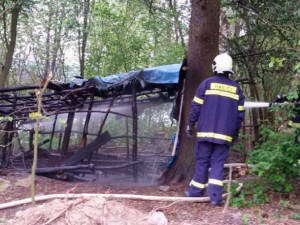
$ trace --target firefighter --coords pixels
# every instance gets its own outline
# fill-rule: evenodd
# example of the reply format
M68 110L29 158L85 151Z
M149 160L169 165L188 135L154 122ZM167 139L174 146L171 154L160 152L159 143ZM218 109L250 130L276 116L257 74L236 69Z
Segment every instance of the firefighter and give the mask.
M295 107L293 116L288 123L288 128L294 128L295 130L295 138L294 142L295 144L299 144L300 142L300 86L298 86L297 95L297 99L292 99L290 100L288 99L286 94L281 94L277 95L277 97L275 101L275 106L276 104L276 103L280 103L293 102ZM298 164L300 164L300 154L298 157Z
M294 115L292 119L288 122L289 127L295 128L295 143L297 144L299 143L300 131L300 87L299 87L297 92L298 96L297 101L296 99L295 106Z
M295 103L295 107L293 119L292 117L290 121L289 120L288 126L295 129L295 144L299 144L300 142L300 87L298 87L298 92L297 90L298 97ZM298 157L298 163L300 166L300 154Z
M204 80L199 86L192 103L186 132L189 137L193 137L195 124L197 123L197 140L195 152L196 163L194 175L190 185L189 193L184 193L190 197L202 197L204 194L204 189L208 181L207 194L210 198L211 205L218 205L222 204L223 179L224 173L224 163L227 158L230 145L234 143L238 136L238 133L244 118L245 111L244 106L244 96L242 91L238 84L230 79L229 75L234 73L232 69L232 59L226 52L215 57L212 65L214 76ZM209 166L211 169L209 174Z

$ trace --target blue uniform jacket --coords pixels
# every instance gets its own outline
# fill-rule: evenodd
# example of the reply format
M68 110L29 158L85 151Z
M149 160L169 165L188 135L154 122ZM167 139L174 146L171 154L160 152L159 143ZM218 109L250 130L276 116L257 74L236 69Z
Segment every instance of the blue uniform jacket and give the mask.
M225 144L230 145L233 141L233 139L237 137L243 121L245 113L244 104L244 95L238 84L230 79L227 75L218 74L203 81L200 85L193 100L189 117L189 125L193 127L197 121L197 141L206 141L221 144Z

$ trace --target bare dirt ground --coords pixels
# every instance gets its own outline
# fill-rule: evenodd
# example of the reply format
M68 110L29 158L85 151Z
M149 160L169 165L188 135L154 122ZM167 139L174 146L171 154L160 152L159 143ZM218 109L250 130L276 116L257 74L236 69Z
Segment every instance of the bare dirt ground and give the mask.
M255 224L267 224L278 225L283 224L287 225L300 224L300 220L290 218L290 214L299 214L300 212L296 210L286 209L283 210L277 199L262 207L257 207L242 209L230 207L226 214L222 215L223 207L213 207L206 203L194 203L150 201L140 200L129 200L119 199L111 200L95 199L91 200L85 199L73 199L71 200L62 199L58 200L49 200L45 202L37 202L36 207L30 204L26 204L21 206L0 210L0 223L17 225L50 224L121 224L138 225L149 224L158 225L162 224L177 225L185 225L220 224L224 225ZM102 193L151 195L160 196L182 196L183 191L188 187L185 185L172 185L165 187L153 186L149 187L135 186L112 186L104 185L94 182L83 182L79 183L58 181L37 175L36 182L36 195L41 195L63 193ZM13 172L13 171L0 177L9 182L9 187L0 192L0 203L4 203L26 198L30 197L30 178L27 173ZM163 221L156 218L149 220L145 219L155 212L163 213L167 220ZM300 203L299 196L293 202Z

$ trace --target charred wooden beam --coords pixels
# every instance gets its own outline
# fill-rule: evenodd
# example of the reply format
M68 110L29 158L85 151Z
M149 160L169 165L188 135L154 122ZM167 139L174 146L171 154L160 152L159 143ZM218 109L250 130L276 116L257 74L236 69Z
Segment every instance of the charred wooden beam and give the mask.
M36 168L36 174L42 174L53 173L66 171L70 171L80 169L93 169L94 167L95 166L91 164L89 165L85 165L69 166L52 167L38 168Z
M31 90L35 89L40 88L40 85L28 85L24 86L12 87L2 88L0 89L0 93L10 92L17 91L27 90Z
M52 148L52 143L55 131L56 124L58 115L58 113L56 113L55 116L54 120L51 134L50 143L49 149L51 150Z
M112 99L107 111L106 112L105 116L101 122L100 127L98 132L98 136L101 135L102 131L103 128L107 118L110 112L114 102L115 98Z
M62 148L62 152L64 156L68 151L69 145L69 144L72 128L75 115L75 112L72 112L68 114L67 123L67 124L64 134Z
M58 92L63 90L64 88L64 87L58 84L51 82L49 82L47 88L55 91L59 91Z
M64 161L62 164L62 166L69 166L74 165L82 160L87 157L88 157L95 151L100 147L109 141L111 138L110 134L106 131L106 132L102 134L83 148Z
M91 102L90 100L89 106L87 112L88 110L86 117L84 126L83 131L83 133L81 141L81 147L87 146L86 145L88 130L89 123L91 116L91 112L93 105L94 95L91 96Z

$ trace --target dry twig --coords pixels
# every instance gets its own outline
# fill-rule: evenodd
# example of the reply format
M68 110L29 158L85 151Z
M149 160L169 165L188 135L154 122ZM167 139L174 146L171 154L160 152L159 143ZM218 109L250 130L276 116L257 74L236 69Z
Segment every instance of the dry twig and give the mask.
M58 214L49 220L45 223L42 225L47 225L53 222L54 221L66 212L69 208L73 207L78 204L83 202L85 200L83 199L79 199L78 201L70 204L62 211Z

